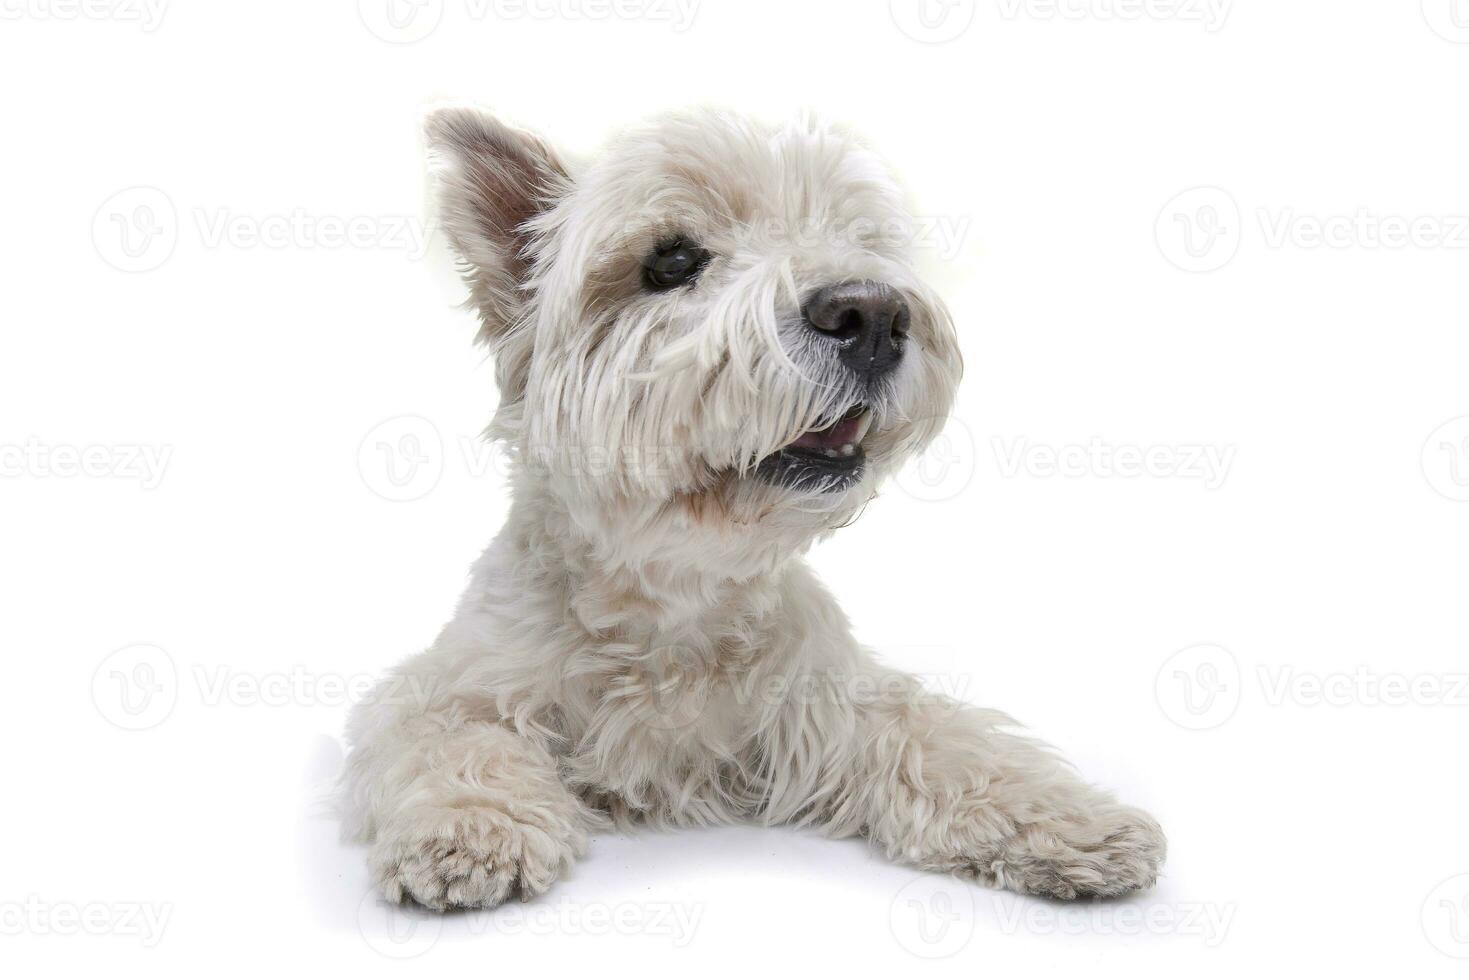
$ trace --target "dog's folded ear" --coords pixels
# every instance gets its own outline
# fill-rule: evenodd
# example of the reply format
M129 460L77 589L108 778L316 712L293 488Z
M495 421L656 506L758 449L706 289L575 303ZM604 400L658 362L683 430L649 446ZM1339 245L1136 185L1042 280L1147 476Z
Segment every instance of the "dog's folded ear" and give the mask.
M533 270L533 234L528 225L570 189L570 178L554 151L538 137L504 124L483 111L468 107L445 107L430 112L424 125L431 170L435 180L440 223L466 267L465 275L482 320L481 339L495 347L501 333L513 325L524 304L526 284Z

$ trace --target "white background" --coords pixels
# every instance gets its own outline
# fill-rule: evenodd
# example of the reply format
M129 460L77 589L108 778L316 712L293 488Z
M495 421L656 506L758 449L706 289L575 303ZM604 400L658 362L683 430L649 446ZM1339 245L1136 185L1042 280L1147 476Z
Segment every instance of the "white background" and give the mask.
M1469 554L1469 184L1469 2L1445 0L1059 0L795 2L628 0L614 10L559 0L487 8L470 0L341 4L2 0L0 200L0 583L5 771L0 836L0 934L9 973L90 969L128 976L278 973L340 977L434 972L836 976L932 969L967 975L1233 976L1258 967L1459 977L1469 956L1469 841L1465 837ZM417 247L425 213L417 117L444 96L481 100L582 154L622 123L663 107L712 102L778 119L806 106L858 126L894 164L931 229L923 261L957 314L967 368L958 412L942 445L813 558L871 645L972 700L1006 709L1074 758L1085 773L1159 816L1172 842L1165 880L1129 902L1070 907L1016 898L885 864L860 843L757 828L599 838L577 869L540 902L473 917L392 916L369 896L363 856L311 802L338 765L346 693L431 639L508 505L500 466L474 440L495 399L442 244Z

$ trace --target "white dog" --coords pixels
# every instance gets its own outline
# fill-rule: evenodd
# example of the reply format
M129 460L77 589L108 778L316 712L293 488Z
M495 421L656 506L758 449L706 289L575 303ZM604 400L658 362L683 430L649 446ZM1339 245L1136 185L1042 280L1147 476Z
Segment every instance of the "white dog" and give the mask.
M1086 783L1002 716L927 693L914 678L884 668L856 642L838 605L800 556L817 539L854 519L886 476L935 437L951 404L962 366L949 314L911 269L901 193L881 163L847 133L807 121L776 129L712 111L674 115L626 133L592 164L572 169L543 141L469 108L434 112L426 125L444 227L458 252L496 369L501 400L490 431L513 457L514 502L507 525L478 562L455 616L429 650L408 661L353 713L344 797L349 832L370 843L370 871L387 898L437 908L484 907L543 892L585 847L589 830L614 824L692 825L750 819L868 837L893 858L1018 891L1062 898L1116 895L1153 884L1166 849L1158 824Z

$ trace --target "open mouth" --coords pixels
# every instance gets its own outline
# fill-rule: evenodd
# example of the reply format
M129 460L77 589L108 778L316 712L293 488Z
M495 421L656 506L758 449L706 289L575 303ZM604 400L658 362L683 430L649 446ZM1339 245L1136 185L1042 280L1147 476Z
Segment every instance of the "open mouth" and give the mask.
M807 431L776 453L761 462L757 472L774 482L798 489L839 490L849 486L860 477L865 458L862 443L871 425L871 413L865 405L860 404L853 407L837 420L826 427Z

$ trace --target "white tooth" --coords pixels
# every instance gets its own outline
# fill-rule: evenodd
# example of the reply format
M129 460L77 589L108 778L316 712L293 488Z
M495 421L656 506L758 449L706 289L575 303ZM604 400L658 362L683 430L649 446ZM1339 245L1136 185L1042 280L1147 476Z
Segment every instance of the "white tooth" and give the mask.
M856 449L856 445L848 443L841 447L841 454L845 457L850 457L855 455Z
M831 458L836 458L837 454L836 450L828 448L827 449L823 449L823 453L826 457Z
M856 435L856 442L861 443L865 438L871 426L872 420L872 412L869 410L863 412L860 418Z

